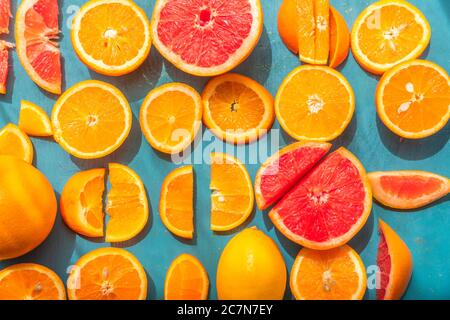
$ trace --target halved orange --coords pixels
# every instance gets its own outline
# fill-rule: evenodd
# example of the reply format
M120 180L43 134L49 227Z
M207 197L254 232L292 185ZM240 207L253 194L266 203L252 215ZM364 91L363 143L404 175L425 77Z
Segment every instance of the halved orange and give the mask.
M203 92L202 97L204 107L203 120L206 126L216 135L223 140L232 143L246 143L254 141L267 132L273 124L274 119L273 98L269 92L261 85L255 81L245 76L230 73L211 79L206 86Z
M91 0L84 4L73 19L71 34L72 45L79 58L90 68L105 75L117 76L132 72L144 62L150 52L151 44L149 22L145 13L134 1L126 0Z
M346 245L325 251L318 251L306 248L301 249L293 264L290 279L290 286L293 294L297 300L361 300L365 294L367 278L364 265L358 253Z
M132 118L131 110L127 100L123 94L115 87L105 82L93 80L87 80L79 83L67 90L56 102L54 106L51 118L54 132L54 139L69 153L76 157L86 159L100 158L112 153L122 145L131 130Z
M329 141L334 139L342 133L350 122L354 112L355 105L355 101L353 89L343 75L331 68L323 66L305 66L296 67L283 81L278 91L275 101L275 112L278 120L282 128L292 137L298 140Z
M33 146L29 138L20 128L13 124L9 123L4 127L0 130L0 155L11 155L21 159L29 163L32 163L34 153Z
M194 231L194 225L193 221L194 217L193 198L194 194L194 179L192 166L186 166L175 169L167 175L162 185L161 190L159 206L160 216L163 223L169 231L178 236L183 238L192 239Z
M172 263L166 275L164 290L164 300L207 300L209 287L209 281L207 272L199 260L195 257L189 254L180 254Z
M247 220L252 212L254 204L254 198L252 182L250 177L244 165L236 158L227 154L221 153L211 153L211 175L210 188L212 192L211 197L211 229L214 231L227 231L236 228Z
M0 271L0 300L66 300L66 294L64 284L55 272L44 266L33 263L22 263L18 264L12 265Z
M385 125L392 131L402 137L412 139L417 139L427 137L434 134L443 128L449 120L450 116L450 80L449 76L445 70L436 64L425 60L415 60L402 63L391 69L385 73L379 82L376 92L376 103L378 115Z
M126 250L118 248L101 248L90 252L81 257L71 269L67 282L68 299L73 300L145 300L147 295L147 279L145 271L141 264L136 257Z
M334 7L330 6L330 49L329 60L328 65L332 68L336 68L347 58L350 48L350 34L345 20L343 16Z
M365 70L377 74L381 74L398 64L410 60L415 59L420 56L429 44L431 33L430 25L420 10L404 0L382 0L374 3L368 6L358 17L353 26L351 37L351 46L354 57Z
M44 137L53 136L53 131L51 122L46 112L40 107L35 104L28 101L22 100L18 124L20 129L27 134L33 136Z
M202 110L202 104L201 97L195 89L185 84L179 83L168 83L152 90L146 97L141 107L140 114L140 120L141 128L145 137L152 147L163 153L174 154L181 152L189 146L194 139L201 126Z

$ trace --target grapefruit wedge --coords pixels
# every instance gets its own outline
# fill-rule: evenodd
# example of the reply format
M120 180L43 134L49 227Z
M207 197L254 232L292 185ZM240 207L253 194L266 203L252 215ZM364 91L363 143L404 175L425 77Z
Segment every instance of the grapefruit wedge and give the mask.
M0 34L8 34L9 32L9 20L11 16L10 5L10 0L0 0Z
M341 246L350 240L364 225L370 213L372 202L371 188L364 169L362 165L356 157L342 146L327 157L315 167L288 193L284 196L270 212L269 216L278 230L291 240L305 247L318 250L325 250Z
M449 194L450 190L450 182L447 178L429 172L421 171L407 171L372 172L368 174L369 179L372 187L374 197L377 201L386 206L397 209L413 209L425 206L436 200Z
M297 142L285 147L267 159L261 166L256 175L255 182L255 193L257 206L260 210L264 210L277 201L299 181L331 148L331 144L318 142Z
M225 1L207 0L158 0L155 5L151 25L151 29L153 44L163 56L178 68L187 73L200 76L212 76L222 74L232 69L248 57L257 44L262 32L263 16L260 0L229 0Z
M61 72L60 51L57 42L59 32L58 25L58 0L23 0L18 8L16 16L15 32L17 52L20 62L32 80L43 89L54 94L61 94Z
M9 62L9 52L8 50L14 46L12 44L2 40L0 40L0 94L5 94L6 92L6 85L8 76Z

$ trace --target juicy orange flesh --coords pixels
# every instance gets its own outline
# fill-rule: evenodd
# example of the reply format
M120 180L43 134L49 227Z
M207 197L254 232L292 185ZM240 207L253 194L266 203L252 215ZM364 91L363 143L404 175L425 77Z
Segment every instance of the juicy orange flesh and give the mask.
M315 0L314 3L315 30L315 59L317 64L327 64L329 52L330 35L329 18L330 7L329 4L329 0Z
M91 9L85 14L80 23L79 38L84 50L94 59L99 60L110 66L121 66L138 55L138 50L144 46L145 38L143 31L145 27L133 9L122 4L116 3L98 5Z
M381 176L380 181L381 186L385 192L398 198L405 199L414 199L419 198L423 196L430 195L440 191L442 187L442 181L436 178L418 175L413 175L409 176Z
M442 120L449 111L450 99L450 87L448 83L448 79L431 67L417 65L413 65L405 69L401 70L392 77L384 90L383 101L384 109L390 121L405 131L410 132L418 132L432 128L442 121Z
M80 196L81 205L84 209L85 217L89 225L97 229L103 228L104 223L103 202L102 198L105 185L104 184L104 177L102 176L93 179L86 184Z
M198 265L188 260L182 260L177 265L172 272L166 288L166 300L199 300L203 298L204 294L203 289L205 285L205 280L202 269L200 269Z
M15 134L11 132L7 131L6 131L1 135L0 136L0 155L11 155L21 159L25 159L26 154L23 145L22 140Z
M180 230L193 231L194 228L193 223L193 173L181 175L172 180L167 187L167 192L165 196L165 213L168 220L174 227Z
M61 128L61 136L69 145L77 150L81 150L87 153L94 153L100 150L104 150L115 144L126 127L124 110L119 100L108 91L97 87L88 87L69 96L59 111L58 118Z
M51 123L47 116L44 120L37 111L31 108L22 108L20 114L19 127L25 132L30 134L47 133L48 131L48 125Z
M314 60L315 58L315 43L314 39L315 33L314 5L313 0L297 0L297 16L298 42L299 52L300 58L305 57Z

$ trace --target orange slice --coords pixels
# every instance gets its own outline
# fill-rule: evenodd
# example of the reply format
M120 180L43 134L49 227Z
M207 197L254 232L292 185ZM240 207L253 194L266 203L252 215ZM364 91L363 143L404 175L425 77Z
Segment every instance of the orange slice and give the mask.
M194 227L193 221L194 217L193 199L194 187L194 179L192 166L186 166L175 169L168 175L166 177L161 188L161 192L159 206L160 216L163 223L170 232L182 238L193 239Z
M298 140L329 141L339 136L345 129L350 122L354 112L355 102L353 90L348 82L343 75L333 69L323 66L300 66L295 69L285 78L278 91L275 101L275 112L278 120L282 128L292 137Z
M195 257L189 254L180 254L172 263L167 273L165 282L164 293L164 300L207 300L209 285L208 275L205 269L199 260Z
M147 223L149 214L149 207L145 188L141 179L133 170L126 166L112 162L109 166L109 176L111 187L107 197L107 202L106 211L109 216L109 220L106 229L106 241L111 242L120 242L129 240L140 233L144 228Z
M138 68L146 59L150 51L151 44L149 23L144 11L132 1L128 0L91 0L84 4L73 19L71 34L72 44L77 55L89 68L106 75L117 76L129 73Z
M0 155L11 155L21 159L29 163L32 163L34 153L32 144L28 136L21 130L15 125L10 123L4 127L0 131Z
M334 8L330 5L330 43L329 66L333 68L337 68L347 57L350 49L350 34L345 20L341 14Z
M351 248L347 244L337 248L325 251L318 251L306 248L301 249L293 264L290 279L290 286L293 294L297 300L361 300L365 294L367 278L364 265L359 255Z
M296 0L297 22L297 32L299 55L300 60L305 63L312 64L316 64L315 57L315 52L316 48L315 43L316 21L314 13L315 4L315 0Z
M53 131L52 127L51 122L46 112L40 107L28 101L22 100L19 118L19 128L28 135L42 137L47 137L53 135Z
M81 257L71 269L67 282L68 298L71 300L145 300L147 295L147 277L144 269L136 257L126 250L117 248L101 248L90 252Z
M271 95L265 88L255 81L247 77L236 74L227 74L214 78L209 81L204 90L202 96L204 107L203 120L206 126L216 135L223 140L232 143L246 143L254 141L267 132L272 125L274 120L273 99Z
M140 120L141 128L145 137L152 147L163 153L174 154L179 153L189 146L194 139L201 125L202 111L202 104L201 97L195 89L187 85L180 83L169 83L154 89L147 95L141 107L140 114Z
M446 124L450 117L450 79L446 71L439 66L431 62L423 60L415 60L402 63L385 73L379 82L376 93L376 102L378 115L385 125L392 131L402 137L412 139L417 139L430 136L442 129Z
M211 153L211 177L210 188L212 192L211 197L211 229L215 231L227 231L236 228L247 220L251 214L254 204L254 198L252 182L248 173L245 167L239 160L232 156L222 153Z
M351 45L353 54L361 66L366 70L375 74L381 74L398 64L410 60L415 59L420 56L429 44L431 33L430 25L420 10L406 1L400 0L382 0L374 3L367 7L358 17L353 26L351 37Z
M329 0L315 0L314 3L315 34L315 64L326 65L328 62L330 42L330 9Z
M132 119L132 115L130 107L125 97L116 87L104 82L93 80L87 80L79 83L70 88L57 100L53 109L51 120L54 132L54 138L66 151L76 157L86 159L100 158L112 153L122 145L131 130Z
M23 263L10 266L0 271L0 300L66 300L66 295L65 288L63 283L56 273L44 266L32 263Z

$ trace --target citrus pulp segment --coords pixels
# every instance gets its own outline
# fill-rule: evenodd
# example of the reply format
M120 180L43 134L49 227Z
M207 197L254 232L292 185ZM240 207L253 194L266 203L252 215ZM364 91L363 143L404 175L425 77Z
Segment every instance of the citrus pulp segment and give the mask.
M26 162L31 164L33 161L34 151L33 146L29 138L20 128L13 124L9 123L4 127L0 131L0 155L9 155L14 156Z
M53 131L52 127L51 122L46 112L40 107L28 101L22 100L18 124L20 129L25 133L32 136L43 137L53 136Z
M9 21L11 17L10 2L10 0L0 0L0 34L8 34L9 32Z
M330 6L330 52L329 61L328 65L332 68L336 68L347 58L350 48L350 35L348 27L346 22L344 18L334 7Z
M315 31L314 37L315 45L315 64L322 65L327 65L329 56L330 48L330 9L329 0L314 0L314 9Z
M9 64L9 51L7 51L13 47L13 45L5 41L1 40L0 40L0 94L6 94Z

